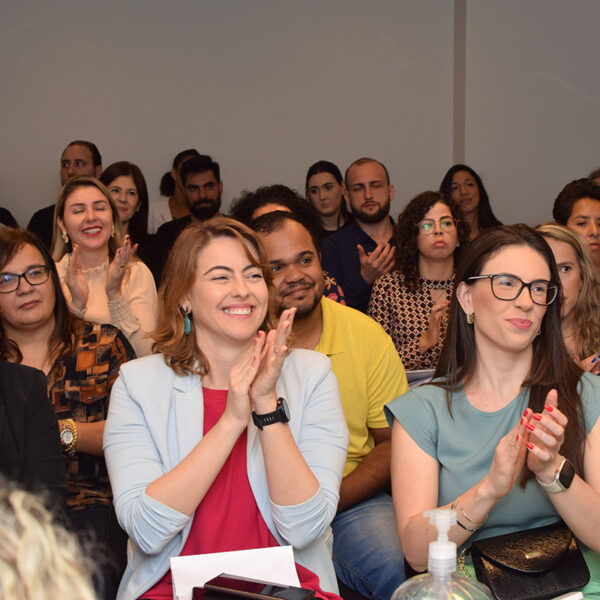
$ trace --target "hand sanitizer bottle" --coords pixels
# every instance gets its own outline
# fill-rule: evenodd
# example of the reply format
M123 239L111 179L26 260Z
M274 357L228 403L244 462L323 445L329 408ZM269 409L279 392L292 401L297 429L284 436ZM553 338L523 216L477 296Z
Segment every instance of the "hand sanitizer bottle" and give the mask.
M472 579L456 575L456 561L457 553L456 544L448 540L448 532L451 526L456 524L456 514L454 510L442 509L424 511L423 516L429 519L431 524L436 526L438 533L438 539L429 545L428 564L428 572L409 579L400 586L394 593L391 600L493 600L493 596L488 587Z

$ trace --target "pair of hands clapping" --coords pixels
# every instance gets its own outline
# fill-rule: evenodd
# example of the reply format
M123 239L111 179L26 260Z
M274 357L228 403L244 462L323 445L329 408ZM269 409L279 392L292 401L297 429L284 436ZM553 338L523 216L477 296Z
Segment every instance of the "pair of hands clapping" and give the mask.
M123 246L117 250L113 259L110 263L107 272L105 289L109 300L113 300L118 299L121 294L121 287L130 256L134 254L137 249L137 244L133 245L130 236L126 235L124 241ZM66 282L72 297L72 306L79 311L83 311L87 305L89 295L89 291L81 263L80 250L78 244L73 244L73 248L66 274Z
M267 333L259 331L255 337L253 345L230 371L229 380L229 389L226 412L245 425L250 421L251 410L255 410L256 414L264 414L275 410L277 401L275 386L281 372L288 348L287 341L290 334L296 309L292 308L283 311L276 330L272 330Z
M521 419L506 436L501 439L496 449L492 466L486 478L486 482L491 496L498 500L508 494L514 486L521 473L526 460L530 470L543 482L550 483L553 479L562 459L559 452L562 445L568 419L558 408L557 391L553 389L547 395L544 410L540 413L534 413L530 408L526 409Z

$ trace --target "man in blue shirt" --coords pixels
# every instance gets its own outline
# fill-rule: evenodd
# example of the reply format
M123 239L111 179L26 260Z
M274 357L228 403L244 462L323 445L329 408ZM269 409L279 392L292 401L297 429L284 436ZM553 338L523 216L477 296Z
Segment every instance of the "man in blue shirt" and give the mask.
M390 184L388 171L383 164L371 158L361 158L351 164L345 175L346 190L345 195L355 219L353 223L324 239L321 248L323 269L331 273L336 279L344 291L347 304L366 313L373 281L394 268L395 250L393 239L393 223L389 215L390 206L394 196L394 186Z

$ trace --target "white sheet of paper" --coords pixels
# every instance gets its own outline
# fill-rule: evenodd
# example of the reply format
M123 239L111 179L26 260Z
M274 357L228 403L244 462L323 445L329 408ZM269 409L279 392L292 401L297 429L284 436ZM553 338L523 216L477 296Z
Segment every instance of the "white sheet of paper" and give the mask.
M171 558L171 567L174 590L174 597L178 600L191 600L193 586L203 586L205 582L225 572L229 574L261 580L283 585L301 587L296 570L292 546L275 546L277 547L176 557Z

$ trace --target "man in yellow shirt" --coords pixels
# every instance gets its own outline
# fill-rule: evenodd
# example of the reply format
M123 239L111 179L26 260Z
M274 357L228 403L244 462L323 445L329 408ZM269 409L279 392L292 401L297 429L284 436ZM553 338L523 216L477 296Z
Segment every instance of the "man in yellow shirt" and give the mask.
M324 283L313 224L300 216L285 212L273 212L258 218L253 225L265 247L273 274L276 306L280 310L291 307L297 308L293 329L294 347L316 350L329 356L340 387L340 393L350 435L350 445L340 493L338 513L332 524L334 536L334 563L338 578L346 585L360 592L364 596L378 600L389 600L393 592L404 580L404 562L395 527L392 500L389 494L391 435L383 413L383 405L408 390L405 372L391 339L377 323L364 314L323 297Z

